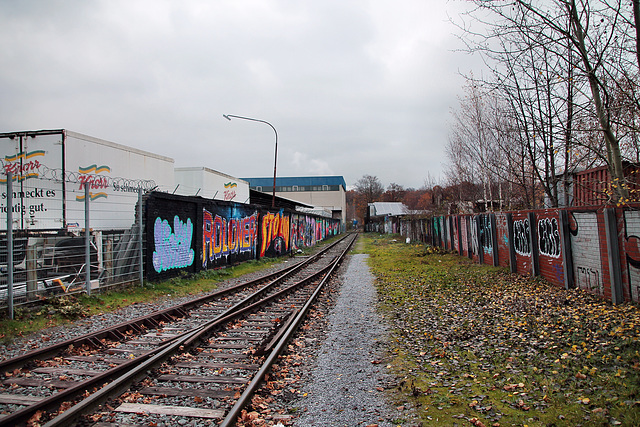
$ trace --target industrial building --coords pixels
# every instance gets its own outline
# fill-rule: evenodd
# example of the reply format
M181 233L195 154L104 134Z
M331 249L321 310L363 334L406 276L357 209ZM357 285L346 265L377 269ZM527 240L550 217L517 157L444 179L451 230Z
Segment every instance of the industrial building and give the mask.
M307 176L305 177L277 177L275 192L277 196L300 202L309 205L314 206L313 213L318 214L324 211L331 215L331 218L340 219L343 227L346 225L346 184L343 176ZM249 182L250 189L265 193L272 194L273 190L273 177L255 177L253 178L241 178L245 181Z

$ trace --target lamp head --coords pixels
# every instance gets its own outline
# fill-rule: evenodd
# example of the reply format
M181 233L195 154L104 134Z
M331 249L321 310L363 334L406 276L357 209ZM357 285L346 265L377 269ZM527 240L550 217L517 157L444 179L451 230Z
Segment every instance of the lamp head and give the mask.
M231 121L231 119L228 115L224 115L223 113L223 117L230 121Z

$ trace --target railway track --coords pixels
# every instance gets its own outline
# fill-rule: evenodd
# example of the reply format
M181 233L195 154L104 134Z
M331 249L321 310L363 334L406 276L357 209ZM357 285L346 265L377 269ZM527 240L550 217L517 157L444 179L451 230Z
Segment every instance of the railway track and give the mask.
M248 403L332 273L337 268L355 239L355 235L347 235L308 259L278 272L207 295L195 300L108 328L1 362L2 388L0 395L0 426L29 425L61 426L82 425L112 426L139 425L139 416L190 419L200 425L234 425L241 410Z

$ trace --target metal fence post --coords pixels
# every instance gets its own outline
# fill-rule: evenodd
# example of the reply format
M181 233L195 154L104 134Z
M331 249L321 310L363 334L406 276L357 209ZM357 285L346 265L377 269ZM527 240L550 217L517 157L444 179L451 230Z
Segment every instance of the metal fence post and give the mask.
M605 208L604 211L606 241L608 256L610 277L611 293L611 302L614 304L620 304L624 302L620 257L619 241L616 212L616 208Z
M138 188L138 224L139 230L138 237L139 259L139 278L141 287L144 283L143 268L143 235L143 229L142 198L142 188Z
M91 262L90 239L90 195L90 185L87 183L85 183L85 269L86 277L85 282L86 292L89 297L91 294L91 275L90 277L91 269L90 262Z
M7 176L7 281L7 290L8 308L10 319L14 320L13 293L13 214L13 206L12 184L13 174L9 171L6 176Z

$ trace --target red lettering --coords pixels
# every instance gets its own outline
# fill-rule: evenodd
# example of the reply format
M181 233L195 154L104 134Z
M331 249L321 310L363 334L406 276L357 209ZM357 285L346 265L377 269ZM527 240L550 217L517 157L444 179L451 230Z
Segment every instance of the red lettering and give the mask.
M17 176L21 176L32 171L38 171L41 165L41 164L38 160L34 160L23 164L17 163L10 163L5 165L4 168L6 173L11 173Z
M87 186L91 189L101 189L108 188L108 182L107 178L95 175L81 175L79 178L80 184L79 189L82 190Z

